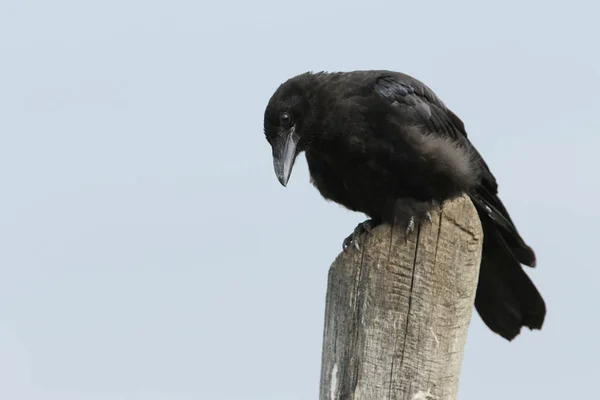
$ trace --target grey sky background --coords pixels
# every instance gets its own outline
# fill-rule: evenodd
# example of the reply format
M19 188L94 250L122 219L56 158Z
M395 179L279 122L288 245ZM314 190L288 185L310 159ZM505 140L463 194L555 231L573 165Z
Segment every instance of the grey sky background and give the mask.
M465 122L471 138L499 179L501 195L525 238L538 253L538 268L528 271L547 300L549 312L543 332L524 332L512 344L491 333L474 312L461 377L460 400L592 398L599 369L600 290L598 261L600 110L599 6L590 1L421 2L383 1L280 2L276 1L46 1L0 0L0 399L72 400L309 399L317 398L327 271L345 236L365 217L324 201L310 184L304 158L299 159L287 189L280 186L274 175L269 148L262 131L263 110L271 94L284 79L308 70L392 69L408 73L426 82Z

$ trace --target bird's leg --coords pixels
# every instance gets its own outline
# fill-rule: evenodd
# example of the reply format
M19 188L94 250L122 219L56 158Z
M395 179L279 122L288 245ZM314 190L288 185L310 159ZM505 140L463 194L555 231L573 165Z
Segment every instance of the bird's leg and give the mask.
M344 252L352 246L360 251L360 236L364 233L370 234L373 228L374 228L382 222L381 219L373 218L358 224L351 235L348 236L343 242L343 248Z

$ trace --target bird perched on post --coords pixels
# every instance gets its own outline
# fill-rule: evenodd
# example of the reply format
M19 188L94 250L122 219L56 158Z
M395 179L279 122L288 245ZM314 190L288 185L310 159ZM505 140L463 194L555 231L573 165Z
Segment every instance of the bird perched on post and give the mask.
M388 223L402 227L407 235L416 224L430 218L430 211L444 202L465 193L471 198L478 212L484 232L483 250L475 306L482 319L490 329L510 341L525 327L541 330L546 312L545 302L521 265L535 266L536 260L534 252L522 239L498 195L498 183L483 159L469 140L463 123L425 84L406 74L381 70L328 73L305 73L289 79L276 90L266 108L264 118L264 133L272 148L275 172L281 184L287 186L297 154L305 152L312 183L325 198L336 202L351 210L365 213L370 219L360 224L344 242L344 249L360 246L361 236L379 224Z

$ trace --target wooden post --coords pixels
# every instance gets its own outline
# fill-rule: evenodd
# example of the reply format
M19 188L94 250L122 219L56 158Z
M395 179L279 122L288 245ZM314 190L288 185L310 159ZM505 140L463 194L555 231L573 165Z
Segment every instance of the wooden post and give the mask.
M320 391L320 400L397 400L454 400L457 394L460 369L477 286L483 239L483 234L476 210L468 197L464 196L445 204L441 212L432 213L433 222L421 223L405 242L404 233L387 225L378 226L365 240L362 251L352 250L340 254L330 268L327 293Z

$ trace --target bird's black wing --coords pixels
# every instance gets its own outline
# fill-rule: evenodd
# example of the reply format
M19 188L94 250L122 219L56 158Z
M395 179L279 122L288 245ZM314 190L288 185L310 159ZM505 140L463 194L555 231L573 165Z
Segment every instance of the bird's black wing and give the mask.
M399 116L404 124L424 126L430 134L443 136L468 149L476 161L480 170L480 182L475 191L469 194L481 212L486 212L505 233L502 238L511 250L511 254L521 263L531 266L535 266L535 256L532 249L524 243L506 209L497 195L498 191L497 181L479 153L469 140L464 124L437 96L431 89L417 79L405 74L395 72L383 73L375 80L374 92L386 100L390 107L390 112Z
M468 193L477 208L484 232L483 253L475 305L484 322L494 331L510 340L518 334L523 325L533 329L540 329L544 321L546 310L544 300L520 265L535 266L535 255L532 249L524 242L497 194L498 186L495 179L484 160L468 139L463 122L439 100L431 90L416 79L400 73L381 74L376 81L374 90L378 95L387 100L389 111L402 124L425 126L425 134L440 135L452 140L468 148L477 161L480 172L480 182Z
M385 74L378 77L374 88L377 93L389 101L391 105L398 107L404 106L406 110L411 110L415 112L415 120L420 119L420 121L430 128L435 131L453 136L460 132L463 136L467 136L462 121L446 107L442 101L437 97L435 93L424 84L416 79L404 74L398 73Z
M401 73L393 73L381 75L376 81L374 91L388 101L389 105L394 108L406 119L406 123L420 124L428 128L429 133L443 135L471 149L482 166L482 183L493 192L497 191L497 182L484 160L470 142L463 121L449 109L445 105L430 88L416 79Z

